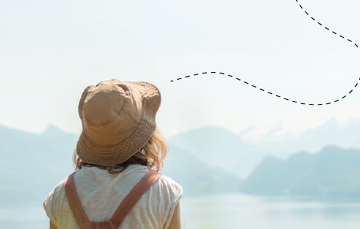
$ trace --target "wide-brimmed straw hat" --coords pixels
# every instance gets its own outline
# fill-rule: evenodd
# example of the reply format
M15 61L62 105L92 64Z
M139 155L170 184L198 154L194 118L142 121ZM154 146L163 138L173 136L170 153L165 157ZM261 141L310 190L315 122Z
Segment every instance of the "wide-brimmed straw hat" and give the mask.
M156 127L156 114L159 108L161 101L161 97L159 89L155 86L146 82L141 82L121 81L116 78L111 80L103 81L95 86L91 85L86 88L83 93L80 100L78 110L80 118L82 122L82 132L79 138L76 149L78 155L81 160L86 163L110 167L124 162L144 147L153 133Z

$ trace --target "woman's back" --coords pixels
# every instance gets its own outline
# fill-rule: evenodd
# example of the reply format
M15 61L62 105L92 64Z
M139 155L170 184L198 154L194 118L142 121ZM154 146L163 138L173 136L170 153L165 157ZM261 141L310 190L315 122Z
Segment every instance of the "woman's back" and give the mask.
M123 81L113 79L100 82L96 85L89 85L83 92L80 99L78 109L79 116L82 123L82 131L73 154L73 160L76 172L59 183L44 201L44 208L50 220L50 227L60 229L86 229L100 224L107 228L140 229L181 229L179 200L182 195L182 190L181 186L169 178L162 176L158 177L159 173L150 172L143 180L146 187L151 187L145 192L134 191L137 195L126 197L130 192L148 172L150 168L156 168L156 172L160 172L167 152L167 145L156 124L156 114L161 104L161 95L159 89L154 85L143 81L137 82ZM123 211L122 206L130 206L130 204L124 204L118 209L119 214L114 214L125 197L131 202L136 203L130 211ZM121 218L126 215L121 225ZM138 200L136 196L142 196Z
M149 170L149 167L137 164L132 164L125 170L118 174L109 174L107 170L103 170L96 167L83 167L75 173L74 179L77 193L84 210L90 221L109 221L121 202ZM178 204L183 192L181 186L171 179L162 175L140 199L126 217L119 228L124 229L131 228L133 229L168 228L176 206ZM53 190L44 201L44 209L54 225L59 229L66 228L79 228L68 203L63 182L62 180Z

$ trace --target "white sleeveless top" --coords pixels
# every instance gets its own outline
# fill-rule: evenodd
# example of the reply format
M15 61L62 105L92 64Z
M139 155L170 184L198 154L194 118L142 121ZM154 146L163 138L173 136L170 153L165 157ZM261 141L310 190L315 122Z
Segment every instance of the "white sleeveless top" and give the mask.
M122 201L133 188L150 169L146 166L132 164L125 170L119 174L109 174L107 170L103 170L96 167L83 167L75 173L74 180L78 196L86 214L90 221L109 221ZM182 196L183 190L181 186L170 178L163 174L140 199L121 224L119 229L167 229L169 225L173 215L175 207ZM43 205L47 215L54 225L59 229L77 229L79 228L69 206L65 192L65 188L62 180L55 187L45 199Z

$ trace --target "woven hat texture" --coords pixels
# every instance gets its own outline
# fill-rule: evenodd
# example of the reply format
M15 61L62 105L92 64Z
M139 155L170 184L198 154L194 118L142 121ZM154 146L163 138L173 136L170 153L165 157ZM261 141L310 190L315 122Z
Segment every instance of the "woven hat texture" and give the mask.
M79 115L82 122L82 132L77 143L76 151L82 161L88 163L110 167L124 162L143 148L150 138L156 127L156 114L160 106L161 100L160 90L155 86L146 82L141 82L121 81L117 79L113 79L100 82L97 86L88 86L84 91L81 97L78 108Z

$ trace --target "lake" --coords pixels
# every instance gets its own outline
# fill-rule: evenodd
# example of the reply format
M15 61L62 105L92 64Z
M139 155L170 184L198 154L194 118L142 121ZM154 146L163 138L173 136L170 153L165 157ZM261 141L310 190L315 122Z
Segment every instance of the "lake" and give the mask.
M356 203L346 202L342 203L336 202L315 202L286 201L280 199L274 200L248 196L236 193L232 194L207 195L191 197L183 197L181 200L182 224L182 229L217 229L221 228L232 229L237 229L241 228L250 229L336 229L342 228L351 229L360 229L360 203ZM0 228L26 229L42 229L49 228L48 218L40 205L39 208L13 209L0 209Z

